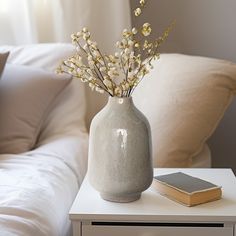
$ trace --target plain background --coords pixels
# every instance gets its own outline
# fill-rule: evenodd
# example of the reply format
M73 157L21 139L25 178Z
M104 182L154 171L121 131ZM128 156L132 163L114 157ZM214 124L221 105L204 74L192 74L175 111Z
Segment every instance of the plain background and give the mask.
M162 52L179 53L211 57L230 60L236 63L236 0L148 0L147 5L141 17L136 17L132 13L132 25L137 27L146 22L151 23L153 30L153 35L160 33L170 24L172 20L176 20L177 23L168 40L163 47ZM228 167L233 168L236 174L236 100L229 108L220 124L210 140L208 141L212 153L213 167ZM131 0L131 8L135 9L139 2L135 0Z

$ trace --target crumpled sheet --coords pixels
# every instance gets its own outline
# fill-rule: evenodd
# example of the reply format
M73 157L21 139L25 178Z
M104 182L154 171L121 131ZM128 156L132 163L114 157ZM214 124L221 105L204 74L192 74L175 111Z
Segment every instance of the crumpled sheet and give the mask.
M58 236L71 235L71 225L68 213L82 181L87 169L87 155L88 135L84 133L79 136L71 136L58 138L40 146L34 150L23 154L17 155L8 154L0 155L0 236Z

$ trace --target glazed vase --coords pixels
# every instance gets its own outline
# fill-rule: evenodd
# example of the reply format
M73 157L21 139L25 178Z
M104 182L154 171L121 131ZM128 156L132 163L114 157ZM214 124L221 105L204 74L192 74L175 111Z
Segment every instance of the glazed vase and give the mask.
M136 108L131 97L125 98L109 97L108 103L106 105L92 120L90 129L89 146L88 176L90 183L100 194L103 199L114 202L129 202L134 201L140 198L142 192L148 188L151 185L153 177L152 154L151 135L150 126L148 121L144 115Z

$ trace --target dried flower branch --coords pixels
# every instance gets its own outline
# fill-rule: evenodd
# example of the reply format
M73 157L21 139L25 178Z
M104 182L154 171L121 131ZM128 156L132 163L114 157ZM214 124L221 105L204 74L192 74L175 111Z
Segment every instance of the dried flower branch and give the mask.
M74 78L79 78L82 82L86 82L92 90L95 90L100 93L104 93L105 92L111 96L124 97L129 97L145 75L149 73L150 69L152 69L152 61L160 57L159 49L162 43L165 41L169 34L175 23L174 21L166 30L163 35L154 40L147 40L152 31L151 25L148 23L144 23L141 29L133 28L130 30L124 29L122 35L122 39L115 44L117 51L114 55L108 55L101 53L96 42L91 39L91 35L87 28L83 28L80 32L71 35L72 41L76 48L76 53L65 61L63 61L57 70L58 73L65 73L69 74ZM139 0L139 6L134 12L136 17L140 15L147 2L146 0ZM141 40L138 40L138 35Z

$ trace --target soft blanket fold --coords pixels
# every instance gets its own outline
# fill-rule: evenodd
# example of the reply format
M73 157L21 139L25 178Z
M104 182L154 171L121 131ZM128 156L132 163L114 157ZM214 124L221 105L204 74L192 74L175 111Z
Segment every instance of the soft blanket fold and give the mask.
M0 155L0 235L3 236L62 236L70 234L70 222L68 216L69 209L77 193L80 184L86 171L87 159L87 134L84 133L79 136L70 136L52 140L47 144L43 144L38 148L30 152L18 155L12 155L8 154Z

